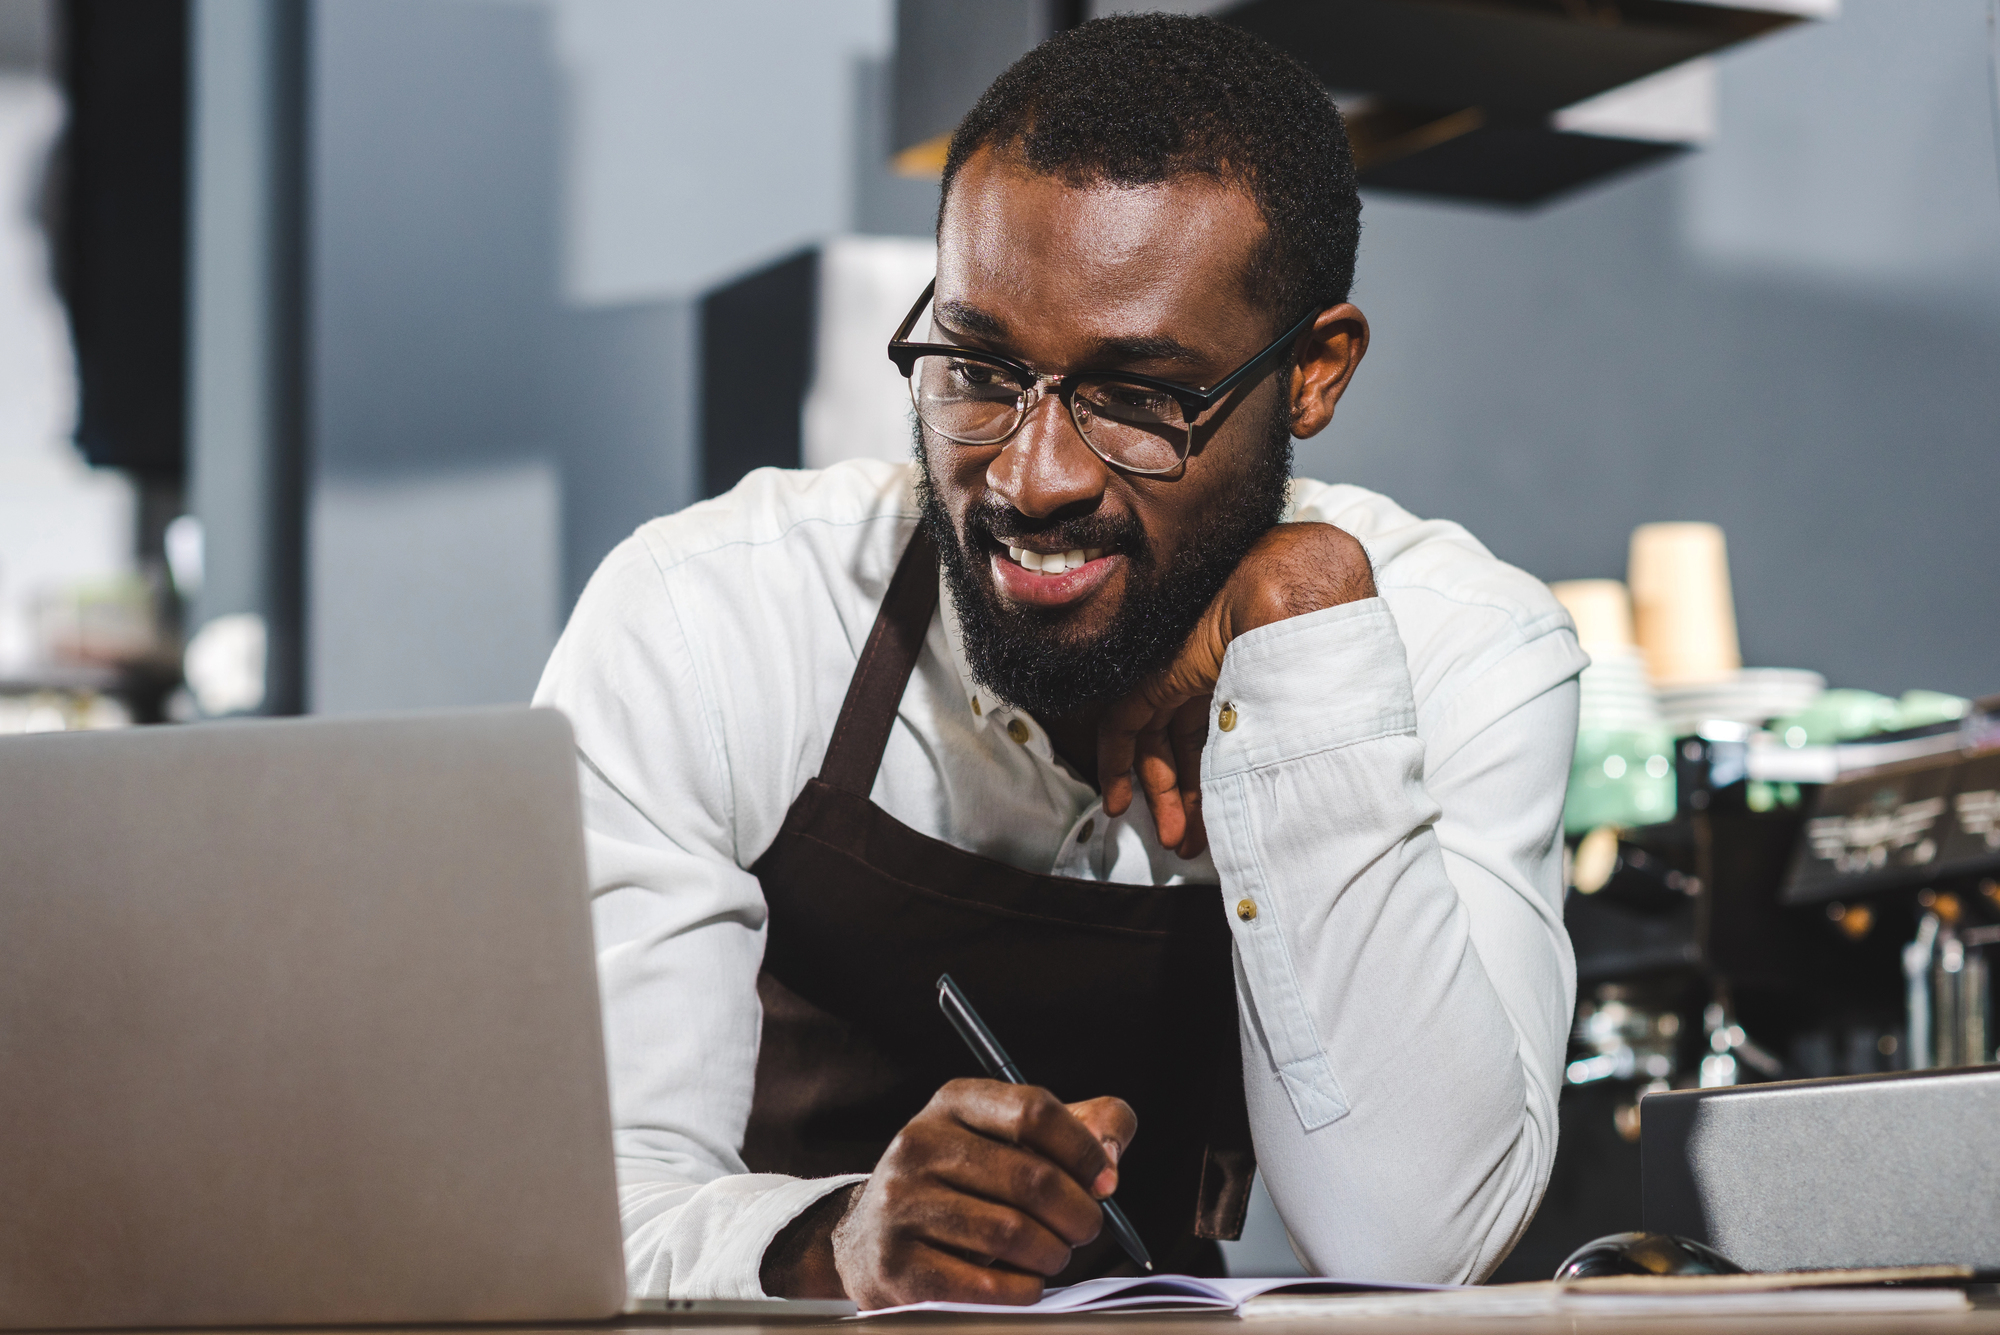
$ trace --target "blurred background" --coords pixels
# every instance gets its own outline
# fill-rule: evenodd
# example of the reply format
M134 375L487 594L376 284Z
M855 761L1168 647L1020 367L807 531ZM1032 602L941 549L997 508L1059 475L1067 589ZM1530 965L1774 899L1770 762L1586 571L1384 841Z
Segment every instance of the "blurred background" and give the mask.
M1355 299L1373 321L1373 348L1332 429L1298 447L1301 474L1381 489L1418 514L1459 519L1501 557L1561 586L1594 655L1570 808L1571 922L1584 983L1557 1183L1504 1278L1543 1277L1576 1241L1637 1222L1636 1101L1649 1088L1990 1059L1982 949L1999 937L2000 776L1841 796L1882 765L1975 765L1992 747L1979 695L2000 687L2000 186L1992 8L1981 0L1188 0L1164 6L1246 25L1308 61L1348 116L1364 173L1364 229ZM908 453L907 399L880 347L930 274L940 140L989 79L1040 38L1115 6L1035 0L0 0L0 732L523 701L596 562L639 523L725 489L749 468ZM1232 1263L1277 1274L1294 1262L1267 1210Z

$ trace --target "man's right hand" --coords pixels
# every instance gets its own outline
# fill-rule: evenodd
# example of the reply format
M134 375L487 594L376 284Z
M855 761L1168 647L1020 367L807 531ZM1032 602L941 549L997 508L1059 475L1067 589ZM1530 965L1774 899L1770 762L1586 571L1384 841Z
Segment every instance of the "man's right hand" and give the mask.
M924 1300L1027 1304L1038 1300L1045 1280L1065 1268L1074 1248L1094 1240L1102 1228L1101 1200L1117 1189L1117 1159L1136 1132L1136 1117L1124 1101L1107 1097L1065 1106L1044 1089L969 1078L945 1085L888 1147L872 1173L831 1228L831 1258L846 1295L864 1310ZM782 1276L770 1275L767 1293L789 1287Z

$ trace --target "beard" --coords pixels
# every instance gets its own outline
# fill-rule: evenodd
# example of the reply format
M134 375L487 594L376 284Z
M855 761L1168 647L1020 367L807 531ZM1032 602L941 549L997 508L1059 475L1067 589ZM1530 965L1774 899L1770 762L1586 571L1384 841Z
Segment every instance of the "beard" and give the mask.
M1243 442L1256 452L1231 485L1203 512L1174 557L1162 562L1135 518L1101 513L1049 520L1034 520L999 501L969 510L961 538L933 483L921 425L916 426L917 492L923 524L939 551L944 578L956 605L962 650L976 682L1010 704L1046 719L1059 719L1125 696L1146 676L1171 662L1236 567L1260 537L1283 519L1292 465L1292 442L1282 400L1257 439ZM1000 598L987 565L992 550L1025 537L1050 538L1059 549L1113 548L1128 561L1124 596L1106 628L1093 636L1076 631L1074 610L1017 605Z

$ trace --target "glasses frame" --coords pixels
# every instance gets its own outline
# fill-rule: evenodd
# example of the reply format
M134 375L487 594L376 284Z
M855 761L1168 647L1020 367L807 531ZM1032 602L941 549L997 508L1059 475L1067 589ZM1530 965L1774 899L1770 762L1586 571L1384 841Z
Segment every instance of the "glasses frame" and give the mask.
M1230 392L1253 378L1315 322L1321 311L1310 311L1280 336L1210 388L1193 387L1139 373L1091 371L1042 376L1015 358L961 345L908 341L908 335L934 295L936 279L931 279L887 345L887 355L907 380L912 377L919 357L940 355L992 365L1006 372L1025 396L1054 391L1085 444L1105 463L1124 472L1142 476L1169 476L1183 471L1192 446L1196 421ZM1162 469L1137 468L1110 458L1092 442L1075 415L1074 396L1080 384L1087 381L1114 381L1134 384L1168 394L1180 404L1186 428L1179 445L1176 464ZM1028 400L1017 409L1017 420L1007 433L990 442L953 442L976 447L1002 445L1018 432L1034 405Z

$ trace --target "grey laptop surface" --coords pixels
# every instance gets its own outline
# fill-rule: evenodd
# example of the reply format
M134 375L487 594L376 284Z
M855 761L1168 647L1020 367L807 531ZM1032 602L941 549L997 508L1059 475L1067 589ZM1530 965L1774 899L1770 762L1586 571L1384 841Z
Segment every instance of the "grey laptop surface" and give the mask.
M612 1316L626 1297L571 730L555 712L511 710L360 720L307 720L0 739L0 1326L12 1328L576 1320Z

